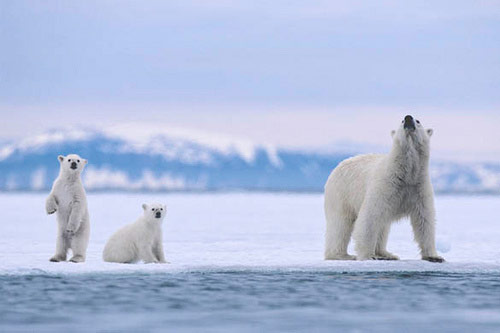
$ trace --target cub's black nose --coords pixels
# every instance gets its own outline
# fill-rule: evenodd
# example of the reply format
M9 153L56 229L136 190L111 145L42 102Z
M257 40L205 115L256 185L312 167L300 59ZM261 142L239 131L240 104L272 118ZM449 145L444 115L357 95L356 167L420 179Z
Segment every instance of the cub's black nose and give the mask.
M77 167L77 163L76 162L72 162L71 165L71 169L76 169Z
M156 212L155 216L156 218L160 218L161 217L161 213L160 212Z
M406 115L404 119L404 129L416 130L415 129L415 122L412 116L410 115Z

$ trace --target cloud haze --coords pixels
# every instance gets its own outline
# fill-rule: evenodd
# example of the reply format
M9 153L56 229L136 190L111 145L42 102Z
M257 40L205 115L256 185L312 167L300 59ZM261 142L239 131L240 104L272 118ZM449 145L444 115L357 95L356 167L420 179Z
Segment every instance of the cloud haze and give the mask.
M372 125L384 133L405 113L422 114L441 133L458 137L444 141L442 146L451 150L495 150L500 140L492 124L498 123L500 100L500 5L494 1L412 1L408 2L392 1L371 2L359 1L277 1L273 2L253 1L147 1L47 1L5 1L0 4L0 39L3 51L0 57L0 111L6 122L0 126L2 137L22 136L25 131L39 131L48 127L82 123L109 124L131 121L158 121L176 125L239 134L256 140L293 146L325 145L338 139L366 141L374 143L385 142L378 131L371 131ZM452 128L461 128L467 135L457 135Z

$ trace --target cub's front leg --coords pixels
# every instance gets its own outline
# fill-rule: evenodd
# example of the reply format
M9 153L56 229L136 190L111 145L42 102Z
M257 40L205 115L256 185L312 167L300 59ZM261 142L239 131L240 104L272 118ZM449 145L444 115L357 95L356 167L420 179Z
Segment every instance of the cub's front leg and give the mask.
M56 212L58 208L58 203L56 198L54 194L51 193L47 198L45 208L46 208L46 212L48 215L52 214Z
M140 252L140 259L142 259L146 264L151 263L159 263L159 261L154 254L151 246L142 246Z
M72 205L71 206L71 211L66 229L66 234L70 237L74 235L78 230L82 221L83 217L83 208L81 202L77 201L73 201Z
M168 263L165 258L164 253L162 241L161 237L160 239L158 239L153 247L153 253L157 259L159 263Z

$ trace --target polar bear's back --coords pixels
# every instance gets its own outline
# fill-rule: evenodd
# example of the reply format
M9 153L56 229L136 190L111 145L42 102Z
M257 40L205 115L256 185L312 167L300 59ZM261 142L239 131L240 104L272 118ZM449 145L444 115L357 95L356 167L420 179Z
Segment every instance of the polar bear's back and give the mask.
M325 185L325 207L326 211L333 210L341 211L345 214L353 215L354 219L362 204L366 193L368 181L374 174L379 165L386 155L378 154L368 154L366 155L360 155L344 160L332 171Z

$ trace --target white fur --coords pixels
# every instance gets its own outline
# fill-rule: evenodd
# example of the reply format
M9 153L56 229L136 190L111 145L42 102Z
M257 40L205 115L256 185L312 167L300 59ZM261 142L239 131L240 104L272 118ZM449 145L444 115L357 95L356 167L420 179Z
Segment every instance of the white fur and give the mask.
M135 263L142 260L146 263L166 263L163 250L161 225L166 213L166 206L159 204L155 204L149 205L143 204L144 214L134 223L127 225L116 232L108 241L103 252L103 258L106 262L129 263ZM156 215L159 214L159 219Z
M361 155L345 160L336 167L329 177L325 186L325 200L324 205L326 218L325 259L334 260L364 260L371 259L394 260L400 259L386 250L387 240L392 222L408 216L410 217L415 239L420 248L422 259L430 261L440 262L444 260L437 255L435 247L435 220L434 197L429 172L430 138L433 131L424 129L420 123L416 122L416 129L412 131L404 128L402 123L397 131L393 131L393 144L391 152L387 155ZM356 257L348 254L347 249L352 234L355 241Z
M56 246L56 254L49 260L54 262L65 261L67 256L68 249L72 250L73 256L69 261L76 262L83 262L85 261L90 229L89 218L86 195L80 175L88 161L75 154L72 154L65 157L60 155L58 159L60 163L60 172L58 177L54 183L51 192L46 200L46 210L47 214L57 213L58 228ZM74 161L76 164L76 169L70 168Z

